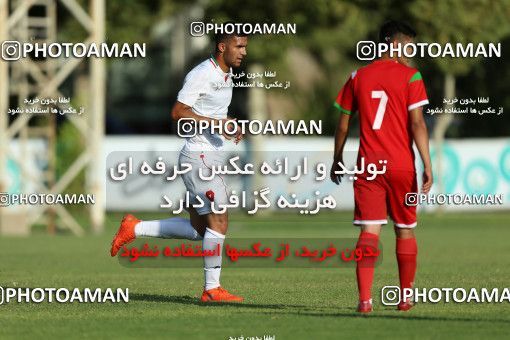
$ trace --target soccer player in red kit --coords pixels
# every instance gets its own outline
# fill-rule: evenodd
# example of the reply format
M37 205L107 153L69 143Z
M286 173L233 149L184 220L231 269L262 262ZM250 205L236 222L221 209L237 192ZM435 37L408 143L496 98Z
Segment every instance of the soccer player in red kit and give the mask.
M428 193L432 185L432 173L428 142L428 134L423 115L422 108L428 101L423 81L420 72L408 65L408 60L402 55L386 53L372 63L353 72L339 93L334 105L341 113L335 135L334 161L331 171L331 180L338 185L341 178L334 172L341 169L337 162L343 163L342 153L347 136L351 114L358 111L360 123L360 145L358 155L358 166L362 157L367 164L372 162L381 167L380 160L386 160L386 172L372 180L367 180L367 174L358 175L353 185L355 200L354 224L361 227L357 247L366 247L377 248L382 225L387 224L387 214L393 219L396 238L396 251L401 289L413 287L416 269L417 245L413 229L417 226L416 207L406 205L406 193L417 193L416 171L414 164L413 140L416 145L424 166L422 193ZM358 262L356 272L359 294L358 311L365 313L372 312L371 286L373 281L375 257L367 257ZM412 42L416 34L407 24L390 20L382 26L379 35L380 41L398 47ZM406 310L412 308L412 301L400 301L397 309Z

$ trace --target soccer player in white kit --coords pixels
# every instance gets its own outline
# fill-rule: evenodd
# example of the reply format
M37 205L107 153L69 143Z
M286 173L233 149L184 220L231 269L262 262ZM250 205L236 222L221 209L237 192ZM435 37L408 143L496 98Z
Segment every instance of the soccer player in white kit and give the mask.
M218 243L222 249L228 225L228 213L217 214L212 212L210 204L213 200L216 205L228 202L227 190L222 178L217 176L211 181L203 182L197 175L199 167L210 168L212 164L223 164L226 156L222 150L226 139L232 138L236 145L243 137L239 129L234 135L222 135L206 133L187 138L180 154L179 163L190 163L193 170L183 175L184 184L192 197L199 196L205 204L200 208L188 208L190 219L176 217L163 220L141 221L129 214L124 216L119 229L112 242L111 256L115 256L121 247L139 237L178 238L193 240L203 240L202 249L216 250ZM183 118L210 122L217 119L223 123L231 119L227 115L232 96L232 68L240 66L242 59L246 56L247 35L235 34L217 34L215 41L215 52L210 58L204 61L190 71L185 78L183 87L179 93L171 114L172 118L176 121ZM220 282L221 264L222 260L221 256L204 257L204 270L205 282L201 302L243 301L242 297L236 296L221 287Z

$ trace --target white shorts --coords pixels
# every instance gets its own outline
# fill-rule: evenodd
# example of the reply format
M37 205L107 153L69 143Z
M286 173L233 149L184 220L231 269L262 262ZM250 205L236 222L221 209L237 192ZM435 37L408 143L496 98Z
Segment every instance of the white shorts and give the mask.
M224 204L228 204L228 189L224 177L220 175L216 175L210 180L204 180L199 177L199 169L202 169L202 173L206 175L210 175L210 170L212 166L224 165L226 161L224 157L220 157L220 152L191 152L187 151L187 156L181 152L179 158L179 164L188 163L192 165L192 171L185 173L181 177L190 196L190 204L196 204L200 203L196 196L199 196L204 203L203 207L196 207L195 209L199 215L204 215L212 213L211 203L214 201L215 206L218 210L218 205Z

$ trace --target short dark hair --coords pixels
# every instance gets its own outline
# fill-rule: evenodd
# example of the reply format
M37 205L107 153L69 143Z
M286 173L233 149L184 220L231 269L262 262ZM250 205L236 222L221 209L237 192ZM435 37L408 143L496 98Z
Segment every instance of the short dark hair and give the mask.
M224 43L226 42L233 37L247 37L248 35L241 30L237 29L236 28L233 32L229 32L229 33L222 32L216 33L215 38L215 48L217 52L218 48L219 47L217 47L219 43ZM228 24L232 24L235 27L237 27L235 23L233 22L227 22L223 23L223 27Z
M401 34L413 38L416 36L416 32L407 24L403 22L391 20L384 23L381 27L379 33L379 41L382 43L389 43L394 39L396 35Z

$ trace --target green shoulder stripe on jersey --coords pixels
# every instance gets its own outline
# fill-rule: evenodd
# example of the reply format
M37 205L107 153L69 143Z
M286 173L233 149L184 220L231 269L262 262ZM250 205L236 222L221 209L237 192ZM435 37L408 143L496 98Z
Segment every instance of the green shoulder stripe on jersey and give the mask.
M351 115L351 111L349 111L343 108L336 102L334 102L333 106L339 110L341 112L348 115Z
M219 67L219 64L213 54L211 54L211 58L214 64L218 67Z
M422 77L420 72L418 70L412 77L409 81L409 83L411 83L418 80L422 80Z

